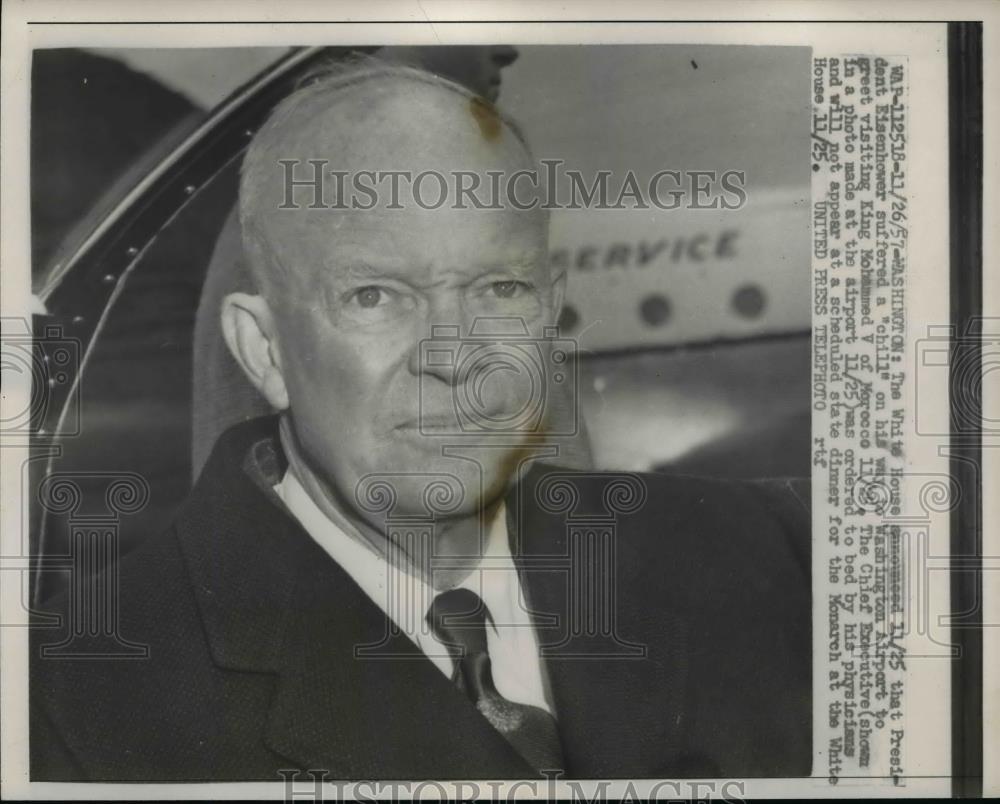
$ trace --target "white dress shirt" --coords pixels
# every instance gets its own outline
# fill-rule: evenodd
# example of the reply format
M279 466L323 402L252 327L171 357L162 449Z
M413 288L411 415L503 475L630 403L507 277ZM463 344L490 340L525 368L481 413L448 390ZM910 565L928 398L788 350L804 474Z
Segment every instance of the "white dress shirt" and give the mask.
M431 632L425 618L436 591L417 576L391 564L372 549L347 535L321 511L292 472L288 470L274 490L306 531L354 580L370 599L384 611L396 624L449 679L453 676L454 663L446 649ZM505 507L501 505L488 534L482 563L457 586L473 591L483 600L493 620L486 628L493 679L498 692L508 700L541 708L555 714L547 696L536 636L523 597L518 575L509 548Z

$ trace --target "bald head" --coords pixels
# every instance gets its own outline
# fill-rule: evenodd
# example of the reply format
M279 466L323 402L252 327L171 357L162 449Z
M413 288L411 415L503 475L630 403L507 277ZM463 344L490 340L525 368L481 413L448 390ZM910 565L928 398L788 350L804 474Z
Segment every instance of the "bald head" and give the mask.
M367 231L376 220L388 227L436 226L444 237L452 227L463 225L462 215L498 214L499 210L481 209L470 193L462 197L462 188L487 188L502 175L504 181L519 171L532 171L534 161L517 126L486 100L458 84L419 69L388 63L369 56L332 65L279 104L252 141L243 164L240 188L240 215L245 249L260 291L268 293L305 278L303 271L319 266L304 264L296 247L307 233L325 229L332 251L339 239L363 222ZM548 225L544 211L520 212L520 218L531 216L543 237Z

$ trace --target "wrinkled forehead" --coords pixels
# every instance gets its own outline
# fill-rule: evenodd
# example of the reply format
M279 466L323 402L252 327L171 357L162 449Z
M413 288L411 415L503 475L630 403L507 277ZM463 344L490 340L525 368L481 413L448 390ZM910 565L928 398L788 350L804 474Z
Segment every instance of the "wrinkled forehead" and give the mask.
M290 208L324 206L338 210L345 192L362 186L374 188L378 197L372 202L370 192L365 201L381 208L409 208L420 212L437 199L442 180L455 187L459 179L465 185L488 186L496 174L508 177L519 171L534 169L531 156L517 133L490 103L449 83L439 84L398 75L378 75L303 93L286 108L281 108L256 137L245 161L241 195L244 218L253 217L262 228ZM426 173L416 187L413 180Z
M314 276L299 275L319 268L325 274L364 251L370 259L419 266L452 266L495 262L544 261L548 219L543 211L518 209L506 202L507 181L520 172L534 172L533 160L520 136L488 102L455 86L392 76L374 76L343 86L334 86L305 94L279 110L257 135L244 164L240 203L246 241L269 276L276 269L302 287L313 285ZM459 187L479 186L479 198L500 199L499 208L480 208L468 200L458 201Z
M534 285L546 287L551 279L548 263L546 231L536 224L538 213L469 212L429 212L418 215L405 212L369 213L365 215L344 215L332 220L314 214L275 228L271 248L277 245L276 268L285 280L285 289L310 294L365 278L375 282L383 278L406 283L414 288L437 288L462 287L490 274L530 279Z
M534 171L533 159L516 131L486 101L459 88L391 77L372 78L310 94L283 109L260 131L245 161L241 187L241 215L248 255L266 286L276 279L287 290L294 286L307 291L337 280L347 267L407 266L415 281L434 282L444 270L454 277L493 264L533 266L546 273L547 217L540 209L517 209L504 198L508 180L519 172ZM458 202L459 187L479 186L478 197L500 201L497 208L481 208L468 200Z

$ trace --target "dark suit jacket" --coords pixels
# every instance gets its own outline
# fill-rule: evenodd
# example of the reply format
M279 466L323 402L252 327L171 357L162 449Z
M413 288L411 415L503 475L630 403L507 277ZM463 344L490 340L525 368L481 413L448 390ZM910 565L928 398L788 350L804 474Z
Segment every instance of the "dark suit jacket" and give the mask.
M41 647L61 640L54 629L32 629L30 773L33 780L280 780L279 769L323 769L342 779L494 779L538 776L444 676L405 636L386 637L386 616L288 514L270 488L283 469L273 418L234 427L221 438L195 489L170 530L126 555L118 564L120 638L148 646L148 658L39 659ZM541 642L569 778L808 775L811 768L810 526L807 508L788 488L655 475L633 476L645 489L645 503L610 524L614 563L601 570L614 586L580 587L585 574L568 558L607 524L606 514L615 507L614 474L569 475L579 500L567 510L552 480L558 468L538 465L514 488L507 502L512 550ZM578 617L580 601L609 592L616 603L602 623ZM360 645L378 646L365 658L354 655Z

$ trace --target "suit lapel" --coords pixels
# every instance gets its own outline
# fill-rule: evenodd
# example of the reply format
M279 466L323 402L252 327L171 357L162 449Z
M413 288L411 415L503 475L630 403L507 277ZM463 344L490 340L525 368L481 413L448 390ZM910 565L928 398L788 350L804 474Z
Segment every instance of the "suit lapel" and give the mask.
M177 527L214 662L231 670L276 673L277 680L262 739L271 749L300 768L324 769L341 778L522 778L537 775L407 637L389 633L387 616L294 520L269 488L283 467L274 449L274 423L265 423L218 448ZM538 466L512 492L507 505L511 550L534 622L554 703L568 774L578 777L652 773L682 745L684 691L691 640L686 621L671 612L668 596L650 580L649 559L628 537L631 518L618 516L615 542L613 633L597 633L579 618L588 594L579 583L580 555L574 556L570 525L579 521L538 505L537 485L553 468ZM615 477L578 475L574 480L582 506L603 498L603 487ZM660 523L665 539L681 525L667 517Z
M688 678L686 660L690 638L685 622L654 598L659 592L651 589L648 566L649 556L636 549L636 540L628 540L629 516L616 518L611 562L598 565L598 554L578 551L581 536L571 536L572 530L593 530L596 511L579 510L604 496L604 486L620 475L576 475L573 480L580 507L557 514L538 505L538 484L555 468L539 466L532 470L508 501L508 523L512 551L538 637L544 667L554 702L569 776L579 778L599 778L611 776L653 776L682 745L683 688ZM601 570L599 584L585 583L587 567ZM586 619L587 611L605 614L604 624ZM595 595L605 595L605 603L593 606ZM667 520L662 527L669 534L672 523ZM607 577L615 581L609 589L603 582Z
M284 469L276 444L273 419L226 436L214 453L187 506L178 517L177 530L214 663L231 671L273 673L278 675L262 738L268 747L300 768L327 770L338 778L524 778L538 775L406 636L389 633L387 616L291 517L270 488Z
M537 775L475 708L405 635L389 633L389 619L317 544L297 584L290 606L289 627L282 647L278 686L269 714L265 740L272 749L305 768L323 768L342 778L520 778Z

